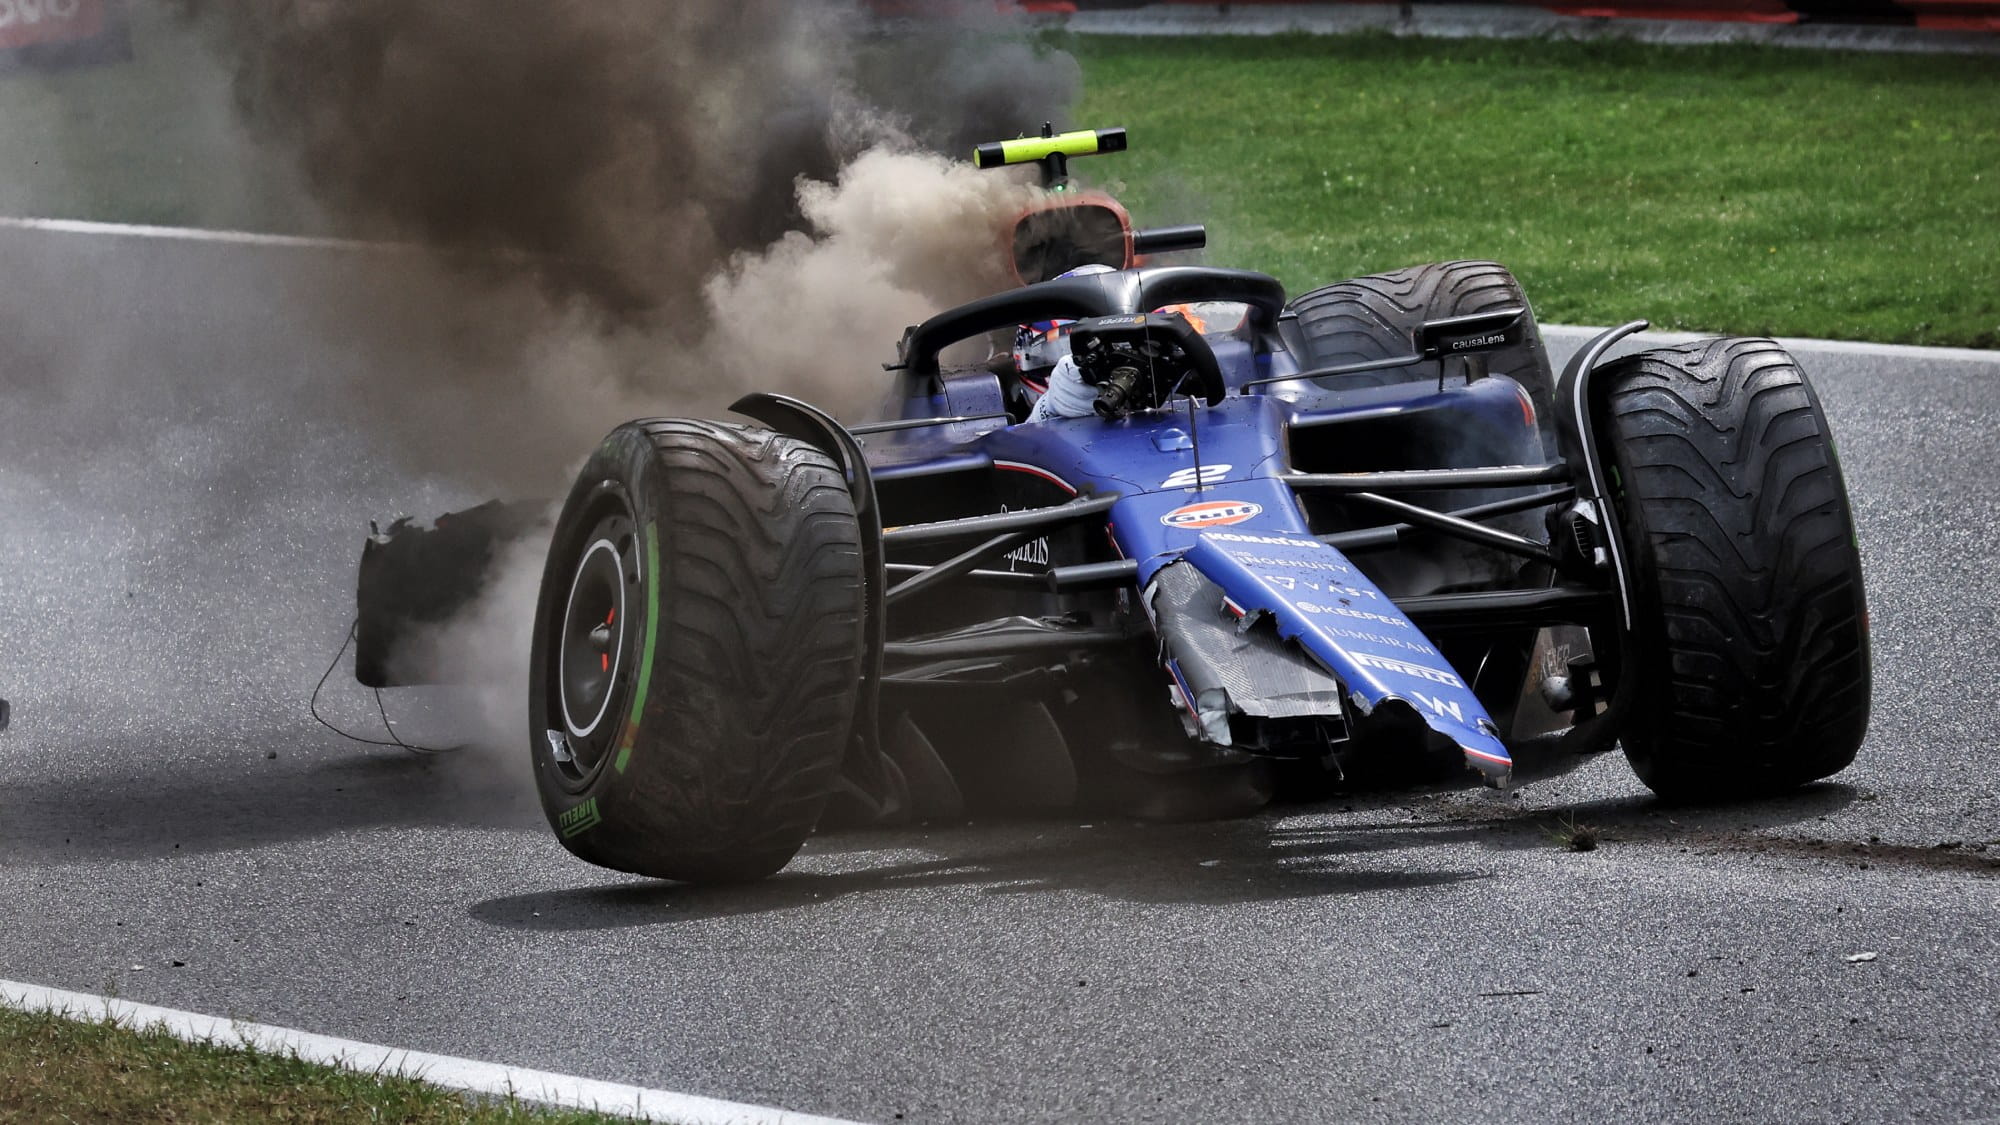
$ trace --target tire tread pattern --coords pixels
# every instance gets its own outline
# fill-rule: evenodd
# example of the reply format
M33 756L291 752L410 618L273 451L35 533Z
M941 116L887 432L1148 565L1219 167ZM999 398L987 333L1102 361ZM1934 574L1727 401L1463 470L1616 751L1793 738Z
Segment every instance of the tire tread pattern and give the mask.
M824 453L805 442L760 428L688 419L653 419L631 423L651 444L657 474L652 514L659 526L661 608L653 677L619 806L623 814L574 842L592 849L585 859L637 873L701 883L761 878L789 861L813 829L836 782L853 715L862 659L862 562L859 530L843 475Z
M1679 799L1724 799L1782 791L1837 772L1852 762L1867 728L1871 684L1864 589L1849 503L1822 408L1792 357L1768 339L1717 338L1648 351L1614 361L1602 369L1603 415L1637 572L1635 640L1658 654L1623 742L1640 779L1661 795Z
M1496 261L1458 260L1415 266L1339 282L1305 293L1290 302L1308 350L1302 362L1313 368L1380 359L1408 353L1413 328L1424 321L1511 307L1531 308L1512 272ZM1530 308L1524 345L1493 354L1490 369L1513 377L1528 390L1539 416L1547 418L1554 378ZM1419 366L1381 374L1385 382L1436 376L1435 367Z

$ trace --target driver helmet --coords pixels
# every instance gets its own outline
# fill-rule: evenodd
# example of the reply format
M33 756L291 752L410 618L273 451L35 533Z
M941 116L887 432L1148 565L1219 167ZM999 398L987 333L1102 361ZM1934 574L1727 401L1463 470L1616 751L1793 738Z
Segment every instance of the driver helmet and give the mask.
M1069 319L1052 319L1021 325L1017 330L1013 351L1016 370L1024 375L1048 371L1069 353L1069 330L1074 321ZM1115 272L1114 267L1101 264L1089 264L1061 273L1056 280L1104 273Z

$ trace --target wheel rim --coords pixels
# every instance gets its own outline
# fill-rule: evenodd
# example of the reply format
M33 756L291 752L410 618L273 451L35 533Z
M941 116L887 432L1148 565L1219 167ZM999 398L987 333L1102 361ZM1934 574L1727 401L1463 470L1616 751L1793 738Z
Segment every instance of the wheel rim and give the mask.
M630 653L635 637L627 607L636 603L641 576L632 520L624 512L603 515L578 541L584 544L571 568L567 596L558 618L550 622L556 638L548 680L550 725L547 736L554 765L572 782L584 782L602 766L617 728L620 708L629 697L633 674Z

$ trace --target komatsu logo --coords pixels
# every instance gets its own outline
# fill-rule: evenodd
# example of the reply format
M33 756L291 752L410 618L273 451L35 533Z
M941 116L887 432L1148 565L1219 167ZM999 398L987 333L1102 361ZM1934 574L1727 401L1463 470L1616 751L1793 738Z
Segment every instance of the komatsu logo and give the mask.
M1316 540L1300 539L1245 533L1215 532L1205 537L1222 542L1243 543L1316 549L1320 549L1323 545Z
M1426 666L1394 659L1355 652L1352 656L1356 663L1369 668L1415 677L1450 686L1464 687L1463 681L1454 674Z

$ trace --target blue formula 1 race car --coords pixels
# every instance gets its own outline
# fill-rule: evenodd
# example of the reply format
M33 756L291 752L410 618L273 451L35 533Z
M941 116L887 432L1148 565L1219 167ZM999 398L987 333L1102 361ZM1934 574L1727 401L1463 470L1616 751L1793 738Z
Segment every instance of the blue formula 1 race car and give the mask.
M696 881L754 878L781 868L828 813L859 821L1093 802L1138 816L1181 817L1245 813L1281 790L1472 775L1499 786L1621 744L1640 780L1665 797L1708 799L1775 793L1836 772L1852 761L1867 726L1870 671L1862 581L1845 490L1821 406L1795 361L1770 340L1722 338L1603 360L1637 322L1602 334L1553 378L1529 308L1508 272L1491 262L1448 262L1343 282L1291 300L1264 274L1193 266L1114 270L1029 285L948 311L908 331L893 369L892 417L848 428L802 401L759 393L734 404L747 423L655 418L621 425L589 457L555 524L534 625L530 742L543 803L564 844L583 859L628 871ZM1091 397L1088 415L1024 421L1012 384L1033 378L991 362L950 363L952 346L1051 320L1066 321L1070 360ZM413 552L441 558L438 535L487 536L478 517L373 541L363 563L363 681L388 682L383 601Z
M1232 815L1349 786L1476 780L1503 787L1620 745L1640 780L1666 798L1708 800L1776 793L1840 771L1854 759L1869 717L1870 665L1862 579L1845 488L1820 402L1794 360L1769 339L1719 339L1604 358L1640 321L1603 333L1554 376L1522 290L1499 264L1462 260L1345 281L1293 298L1262 273L1191 266L1112 268L1025 285L942 313L908 331L886 376L883 420L849 427L801 400L755 393L733 404L744 422L653 418L618 426L588 458L556 520L533 627L529 741L543 805L564 845L586 861L691 882L758 878L784 867L817 825L1076 806L1163 819ZM358 676L390 684L396 634L451 582L411 582L412 570L485 558L508 518L490 507L428 531L400 527L364 553ZM1007 340L1045 340L1058 329L1068 350L1047 372ZM1082 409L1040 410L1060 381Z

